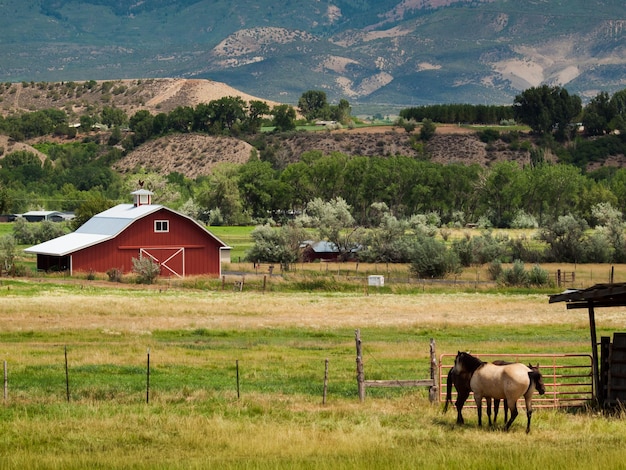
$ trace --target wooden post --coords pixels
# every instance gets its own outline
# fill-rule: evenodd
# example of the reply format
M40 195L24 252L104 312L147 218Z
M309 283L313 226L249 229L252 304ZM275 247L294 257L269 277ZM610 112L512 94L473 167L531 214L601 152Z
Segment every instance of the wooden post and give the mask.
M223 274L222 279L222 292L225 288L225 277Z
M327 393L328 381L329 360L327 357L325 360L324 386L323 384L323 404L326 404Z
M362 403L365 398L365 383L364 370L362 358L362 346L361 344L360 329L355 330L356 352L356 368L357 375L358 393L359 399Z
M4 373L4 401L6 402L8 398L8 373L7 362L8 361L4 360L4 369L3 367Z
M429 401L432 403L438 401L438 382L437 378L438 374L438 369L436 355L435 341L432 337L430 340L430 377L433 381L433 385L429 389Z
M264 294L266 290L267 277L268 276L264 275L263 280L263 288L262 290Z
M146 386L146 402L148 405L149 401L150 381L150 348L148 348L147 351L147 365Z
M66 345L64 350L65 360L65 365L66 385L66 395L67 401L69 404L70 400L69 377L68 362L67 351L67 347Z
M588 308L590 327L591 340L592 352L592 379L593 397L597 404L598 399L599 375L597 333L596 335L595 313L593 303L589 301Z
M602 336L600 343L601 344L600 351L600 381L597 393L599 404L603 407L608 395L609 369L610 365L609 360L611 344L609 336Z
M236 360L236 381L237 397L239 400L240 396L240 383L239 366L239 362L240 361Z

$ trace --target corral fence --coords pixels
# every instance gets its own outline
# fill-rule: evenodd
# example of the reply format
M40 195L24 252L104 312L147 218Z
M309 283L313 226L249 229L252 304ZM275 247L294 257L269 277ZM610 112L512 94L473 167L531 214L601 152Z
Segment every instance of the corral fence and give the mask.
M356 329L355 332L357 375L357 382L359 399L362 403L365 399L367 387L378 388L383 387L387 388L392 387L429 387L429 400L432 402L437 400L437 382L436 378L437 370L437 366L435 340L430 338L430 378L426 379L404 379L382 380L366 380L365 375L360 330Z
M535 365L539 362L539 368L542 375L546 390L543 396L535 393L533 397L533 408L551 408L580 407L590 404L593 400L592 355L585 354L476 354L480 359L487 362L491 362L495 360L503 360ZM441 354L439 362L439 400L445 403L447 390L447 376L449 371L454 365L455 354ZM468 400L465 406L475 408L475 403L472 395ZM452 402L456 400L456 390L452 388Z

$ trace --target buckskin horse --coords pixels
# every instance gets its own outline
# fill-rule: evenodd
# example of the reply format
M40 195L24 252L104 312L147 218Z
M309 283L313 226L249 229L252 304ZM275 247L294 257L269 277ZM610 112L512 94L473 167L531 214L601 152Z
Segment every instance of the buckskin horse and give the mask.
M474 395L478 416L478 425L482 427L482 398L506 399L510 413L510 419L506 422L505 429L508 430L518 415L517 400L524 395L527 417L526 433L530 431L532 412L532 395L536 389L541 396L546 392L539 366L526 365L519 363L514 363L503 365L497 365L484 362L468 353L458 351L453 369L456 374L471 374L470 387Z
M462 409L471 392L470 382L472 373L467 372L457 373L453 367L449 371L447 376L446 399L443 410L444 414L447 412L449 404L452 403L452 386L457 390L457 398L455 402L455 406L457 410L457 424L464 424L464 420L462 414ZM494 399L494 415L493 424L495 424L499 410L500 399ZM487 398L487 413L490 427L492 425L491 416L491 398ZM511 363L509 362L497 360L492 362L494 365L506 365ZM507 421L508 413L507 403L504 399L504 404L505 422Z

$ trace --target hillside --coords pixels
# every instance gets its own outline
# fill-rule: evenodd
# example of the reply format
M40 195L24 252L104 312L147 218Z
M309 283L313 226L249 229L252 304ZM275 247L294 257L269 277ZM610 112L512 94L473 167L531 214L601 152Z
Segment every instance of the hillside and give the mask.
M209 80L199 80L163 78L159 79L124 79L76 82L34 82L10 83L0 86L0 111L3 115L51 108L62 109L75 119L86 113L97 111L106 105L123 109L130 116L140 110L147 110L152 114L167 113L179 106L193 106L228 96L237 96L248 102L252 100L262 100L273 106L278 103L262 98L253 96L222 83Z
M571 0L564 2L525 0L335 0L329 3L312 0L278 3L266 0L161 0L157 1L103 0L27 0L3 3L0 21L3 43L0 53L0 82L51 82L153 77L203 78L225 83L254 96L294 104L304 91L315 89L327 91L331 103L346 98L365 114L374 109L393 110L411 105L440 103L507 104L523 89L542 84L559 85L588 99L602 90L613 92L623 88L626 68L626 45L624 3L618 0Z
M245 163L255 149L249 144L236 138L186 134L165 137L146 143L117 162L113 168L123 173L140 167L166 174L176 171L190 178L209 174L216 164L223 162L234 163ZM385 126L338 131L301 132L286 137L268 136L268 143L280 149L277 157L281 165L297 162L302 153L317 150L327 154L338 152L346 155L380 157L400 155L424 158L410 143L411 136L402 129ZM500 141L490 145L480 141L476 133L467 128L439 125L435 137L425 146L429 161L445 164L455 163L488 166L498 161L515 161L521 164L529 163L529 152L521 150L511 150L507 143Z

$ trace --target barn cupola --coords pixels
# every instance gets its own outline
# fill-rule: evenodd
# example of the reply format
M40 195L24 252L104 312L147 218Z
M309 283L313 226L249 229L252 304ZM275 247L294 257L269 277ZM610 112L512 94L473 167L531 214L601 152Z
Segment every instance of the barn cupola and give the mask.
M136 208L143 205L150 205L153 193L149 190L143 189L143 183L144 182L140 181L140 189L132 192L133 198L133 203Z

